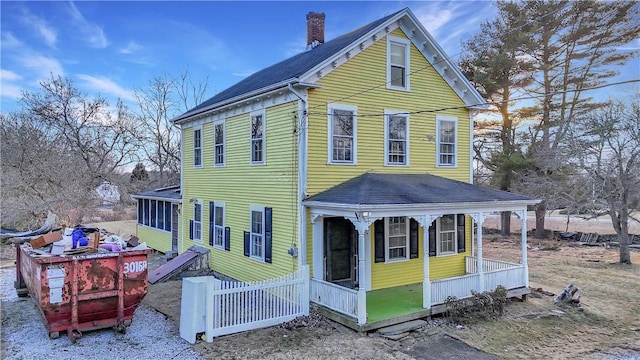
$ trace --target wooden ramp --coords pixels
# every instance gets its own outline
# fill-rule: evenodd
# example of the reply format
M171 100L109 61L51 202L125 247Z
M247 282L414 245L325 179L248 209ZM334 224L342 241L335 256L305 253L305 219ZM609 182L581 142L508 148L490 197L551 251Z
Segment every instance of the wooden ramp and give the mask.
M209 250L198 246L193 246L185 252L179 255L153 271L149 275L148 281L152 284L164 281L192 267L195 263L202 262L202 257L207 257L206 262L208 264L208 256Z

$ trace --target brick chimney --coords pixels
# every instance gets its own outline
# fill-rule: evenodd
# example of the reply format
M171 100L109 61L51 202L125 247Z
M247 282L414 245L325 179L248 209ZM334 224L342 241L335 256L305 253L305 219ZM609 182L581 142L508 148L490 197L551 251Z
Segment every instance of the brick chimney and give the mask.
M307 50L313 49L317 46L324 43L325 14L316 12L310 12L306 15L307 23Z

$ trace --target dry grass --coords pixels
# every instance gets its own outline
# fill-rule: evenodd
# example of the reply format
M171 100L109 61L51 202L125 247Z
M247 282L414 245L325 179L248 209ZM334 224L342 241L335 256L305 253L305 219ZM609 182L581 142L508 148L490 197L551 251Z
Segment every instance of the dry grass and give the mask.
M531 296L526 303L516 302L509 305L505 316L495 321L478 322L455 334L465 341L484 350L508 359L535 358L583 358L587 356L597 357L612 349L636 352L640 351L640 276L640 253L632 252L632 266L617 264L618 249L606 249L602 247L572 247L564 243L549 242L539 244L542 248L558 245L558 251L528 251L531 288L539 288L557 294L571 282L580 289L581 301L584 311L579 311L575 308L559 308L553 304L553 297L545 296L538 298ZM486 258L516 261L521 257L519 241L487 242L483 248ZM549 311L561 309L565 314L554 314Z

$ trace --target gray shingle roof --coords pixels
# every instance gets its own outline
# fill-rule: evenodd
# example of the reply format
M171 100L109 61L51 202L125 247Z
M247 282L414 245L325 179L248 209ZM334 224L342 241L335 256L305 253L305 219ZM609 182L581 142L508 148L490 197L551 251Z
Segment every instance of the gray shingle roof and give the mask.
M304 202L321 202L343 204L381 205L400 204L428 204L478 202L520 201L533 201L534 199L526 196L479 186L428 174L395 174L365 173L308 198Z
M131 195L132 198L148 198L164 200L170 200L168 201L175 200L181 200L181 190L180 186L174 186L170 187L164 188L159 189L149 190L143 192L137 193Z
M333 39L310 50L299 54L259 71L251 75L177 117L174 121L195 114L212 106L251 92L271 86L290 79L295 79L340 51L384 22L403 10L397 12L375 21L357 29Z

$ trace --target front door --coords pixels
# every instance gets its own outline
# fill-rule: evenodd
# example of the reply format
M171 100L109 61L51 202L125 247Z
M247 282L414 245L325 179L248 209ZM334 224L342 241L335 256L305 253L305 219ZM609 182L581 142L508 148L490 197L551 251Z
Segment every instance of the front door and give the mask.
M351 221L341 217L324 218L324 239L325 245L324 249L325 271L325 280L334 283L351 288L355 288L357 280L357 237L355 228Z

